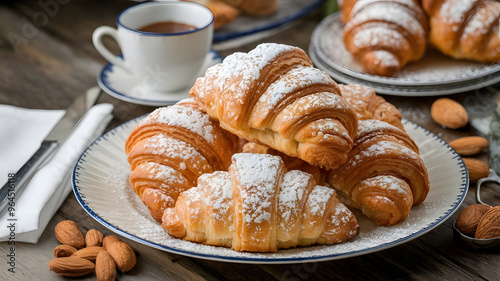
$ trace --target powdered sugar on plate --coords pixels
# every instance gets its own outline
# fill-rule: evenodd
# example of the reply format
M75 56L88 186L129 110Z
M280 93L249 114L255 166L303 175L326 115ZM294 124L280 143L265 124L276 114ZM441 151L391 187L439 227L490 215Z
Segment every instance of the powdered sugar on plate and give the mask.
M412 123L405 121L405 129L420 147L423 159L428 169L431 185L431 189L424 203L413 207L408 218L401 223L390 227L378 227L358 211L354 210L361 230L360 235L349 241L342 244L304 247L283 250L279 250L275 253L257 253L237 252L227 248L210 246L185 241L170 237L150 215L147 209L133 191L128 182L130 170L123 148L126 139L138 120L132 120L107 133L88 148L79 160L75 168L73 178L73 189L77 199L85 210L99 222L114 232L140 243L162 250L178 254L199 258L221 261L247 263L297 263L339 259L370 253L405 243L430 231L442 223L457 210L467 193L468 183L464 165L459 156L443 141L428 131Z
M407 65L393 77L383 77L364 73L361 64L355 60L345 47L343 40L343 26L341 22L339 13L335 13L324 19L315 29L312 35L310 48L311 58L317 66L333 76L323 65L327 65L335 70L358 79L386 87L400 86L417 89L423 86L431 86L444 88L459 83L464 83L475 80L500 71L500 63L494 64L486 64L463 60L452 59L442 54L431 47L427 49L426 53L422 59ZM484 83L477 83L481 87L485 87ZM405 93L404 88L400 93Z

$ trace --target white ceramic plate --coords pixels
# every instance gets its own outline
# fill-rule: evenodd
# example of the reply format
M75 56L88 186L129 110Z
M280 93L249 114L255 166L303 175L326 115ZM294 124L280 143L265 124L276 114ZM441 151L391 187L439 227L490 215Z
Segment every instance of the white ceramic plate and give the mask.
M401 96L433 96L451 94L474 90L489 86L500 82L500 72L489 74L479 78L455 83L450 83L439 85L427 85L411 86L395 85L383 83L378 83L365 80L352 76L350 76L334 68L328 63L323 61L317 53L317 49L310 48L309 53L311 60L314 62L315 66L327 72L336 82L346 84L360 84L368 86L374 89L377 93L382 94Z
M327 65L338 72L348 76L369 82L387 85L405 86L410 87L430 86L441 87L445 84L462 83L469 80L479 79L492 74L500 75L500 63L494 64L485 64L462 60L457 60L443 55L434 49L428 48L424 57L420 60L407 65L393 77L385 77L364 73L362 67L346 49L343 40L343 26L340 19L340 13L334 13L321 21L312 33L310 46L316 55L316 60L322 60L321 65Z
M108 132L91 144L81 156L74 169L72 177L73 189L77 199L84 209L101 224L118 234L143 244L162 250L186 256L220 261L246 263L298 263L341 259L379 251L407 242L428 232L439 225L455 212L462 202L468 190L468 174L461 157L442 140L427 130L413 123L405 121L405 128L418 145L429 172L431 189L424 203L413 208L408 218L400 224L390 227L378 227L371 221L356 211L361 230L360 235L350 241L336 245L301 247L292 249L280 250L275 253L255 253L237 252L227 248L202 245L170 237L150 215L147 209L133 191L128 182L129 168L124 151L124 143L133 128L141 118L137 118L121 125Z
M181 90L173 92L158 92L147 90L140 86L137 78L124 70L108 62L102 69L97 78L98 85L109 95L121 100L137 104L155 106L161 106L170 105L189 97L188 93L191 87ZM222 56L217 52L213 50L210 50L206 57L203 65L197 77L204 76L206 70L210 67L223 61ZM193 79L193 85L196 78L195 76Z
M266 16L250 16L241 14L232 22L219 29L215 30L214 35L213 42L216 43L257 34L275 29L299 19L320 6L325 0L278 0L278 10L273 14ZM252 39L257 40L261 38L257 36L253 36ZM177 0L154 0L157 1L179 1ZM141 3L144 0L134 0Z

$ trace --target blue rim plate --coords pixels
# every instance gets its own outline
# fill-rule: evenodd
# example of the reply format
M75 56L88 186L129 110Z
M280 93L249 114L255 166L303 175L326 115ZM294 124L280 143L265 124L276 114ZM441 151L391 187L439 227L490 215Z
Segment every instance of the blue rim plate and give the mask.
M128 72L110 63L104 65L97 77L97 82L101 89L111 96L124 101L137 104L153 106L162 106L171 105L185 98L189 98L189 94L190 87L174 92L157 92L146 90L138 85L138 79L136 78ZM223 58L219 53L213 50L210 50L206 57L203 65L199 72L198 77L204 76L205 71L210 67L218 63L222 62ZM196 78L197 77L193 77L193 85Z
M475 90L492 85L500 82L500 71L496 72L474 79L461 81L463 82L450 83L439 85L420 85L407 86L393 85L389 83L378 83L358 78L354 76L347 75L346 72L339 71L333 67L329 63L324 61L320 55L318 55L318 51L312 44L309 49L310 58L314 62L315 66L321 69L330 75L336 82L346 84L359 84L371 87L378 93L382 94L400 96L416 96L420 97L425 96L434 96L452 94Z
M275 253L243 253L224 248L198 244L170 237L150 215L147 209L133 191L128 182L129 166L123 149L126 139L134 127L144 116L127 122L109 131L92 143L79 158L72 173L72 183L74 194L84 210L100 223L112 231L136 242L161 250L186 256L218 261L261 264L315 262L347 258L375 252L402 244L419 237L437 227L453 214L463 201L468 189L468 173L460 156L444 141L419 125L405 120L404 124L407 131L419 146L422 157L428 169L431 185L431 189L424 203L413 208L408 218L403 222L391 227L379 227L357 211L355 213L361 228L360 235L350 241L336 245L323 245L281 250Z
M428 48L423 58L419 61L408 64L393 77L386 77L368 74L363 71L363 66L346 50L343 40L343 25L340 19L340 13L336 12L323 19L315 28L311 36L310 52L314 51L314 58L311 58L315 64L318 64L328 72L334 72L367 83L381 85L381 87L397 87L413 88L416 93L420 87L447 88L452 88L461 83L472 83L476 80L484 79L486 77L494 76L498 77L500 72L500 63L488 64L481 63L464 60L457 60L443 55L434 49ZM445 92L447 91L437 91L436 93Z
M320 6L325 0L311 0L307 1L301 0L278 0L278 10L274 14L267 16L262 16L254 17L242 15L238 16L234 21L223 27L215 31L213 41L216 43L265 31L275 29L284 25L292 22L301 18Z

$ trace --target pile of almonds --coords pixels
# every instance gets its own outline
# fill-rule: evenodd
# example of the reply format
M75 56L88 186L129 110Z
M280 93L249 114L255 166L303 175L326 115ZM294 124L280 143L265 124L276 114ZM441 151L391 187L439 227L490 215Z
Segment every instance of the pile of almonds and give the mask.
M116 280L117 269L123 272L129 271L136 265L136 255L133 249L127 244L114 235L109 235L105 237L99 230L91 229L85 234L85 237L74 221L66 220L58 223L55 228L55 234L57 239L61 244L54 249L54 258L49 263L49 268L54 272L61 275L69 277L77 277L86 275L95 272L98 280Z
M464 127L468 122L469 118L466 110L460 103L448 98L439 98L432 103L431 110L431 118L437 123L445 127L452 129L456 129ZM488 147L488 140L485 138L477 136L470 136L456 139L450 142L449 145L458 153L462 156L471 156L479 153ZM489 165L481 160L469 157L462 157L463 161L467 168L469 173L469 178L471 182L476 182L480 179L489 176Z
M477 239L487 239L500 237L500 206L493 207L482 204L475 204L469 206L462 211L456 219L455 226L461 233Z

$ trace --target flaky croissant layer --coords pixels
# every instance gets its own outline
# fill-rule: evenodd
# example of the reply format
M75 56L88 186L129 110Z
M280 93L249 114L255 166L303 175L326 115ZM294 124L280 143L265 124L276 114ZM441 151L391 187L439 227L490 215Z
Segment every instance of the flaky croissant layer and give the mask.
M301 48L280 44L268 43L259 45L249 53L235 53L227 57L223 62L208 69L204 77L198 78L195 84L190 91L190 96L204 104L206 112L219 121L221 127L245 139L263 144L294 157L298 157L311 164L330 169L336 168L346 160L346 154L352 147L352 142L357 130L357 117L353 108L341 95L337 84L324 72L312 66L312 62Z
M210 245L230 247L236 251L273 252L280 248L285 248L315 244L331 244L344 242L358 235L359 229L356 218L350 210L338 200L334 190L316 184L311 175L297 170L287 171L281 157L264 154L239 153L234 155L228 172L222 171L204 175L199 178L197 186L181 193L174 207L166 209L162 219L162 226L171 235L186 240Z

